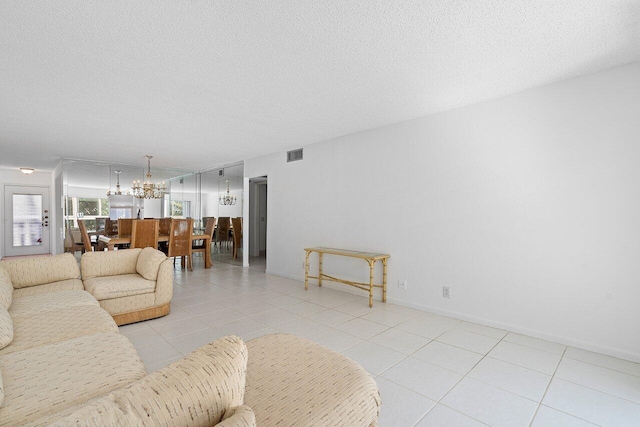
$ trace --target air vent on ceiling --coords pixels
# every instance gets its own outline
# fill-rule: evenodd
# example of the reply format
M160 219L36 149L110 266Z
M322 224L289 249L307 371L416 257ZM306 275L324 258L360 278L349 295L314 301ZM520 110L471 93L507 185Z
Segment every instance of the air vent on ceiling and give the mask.
M219 170L219 177L224 177L224 169L220 169L222 170Z
M303 150L301 147L300 149L289 151L287 153L287 162L297 161L303 159Z

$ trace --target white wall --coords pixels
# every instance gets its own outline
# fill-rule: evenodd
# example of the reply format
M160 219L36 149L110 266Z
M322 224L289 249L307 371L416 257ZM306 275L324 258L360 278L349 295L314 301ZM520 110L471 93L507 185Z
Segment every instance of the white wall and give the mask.
M639 361L640 345L637 328L640 321L640 156L640 62L625 67L520 93L515 95L304 147L304 161L287 164L285 152L245 161L245 177L269 175L267 272L302 279L303 247L330 246L390 253L388 297L391 301ZM325 257L325 269L366 280L366 264ZM452 299L442 298L442 286L452 287ZM408 280L408 290L398 290L397 280Z

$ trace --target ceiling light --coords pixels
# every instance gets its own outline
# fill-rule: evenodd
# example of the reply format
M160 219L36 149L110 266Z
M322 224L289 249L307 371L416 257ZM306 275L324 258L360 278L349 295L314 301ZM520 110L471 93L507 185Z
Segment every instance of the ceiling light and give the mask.
M34 169L32 168L21 167L20 170L22 173L28 175L33 173L34 171Z
M114 170L115 175L116 173L117 178L116 191L113 193L111 193L110 189L107 193L108 196L112 195L122 195L122 193L119 178L122 171L118 170Z
M154 156L146 155L148 162L148 169L145 182L141 184L140 180L134 180L132 190L133 188L133 194L136 198L147 199L159 199L163 197L166 192L166 186L164 180L162 183L154 184L151 180L152 177L150 169L150 160Z
M230 195L229 184L230 180L226 180L227 186L227 188L226 195L222 195L219 197L219 201L220 205L234 205L236 204L237 196L232 196Z

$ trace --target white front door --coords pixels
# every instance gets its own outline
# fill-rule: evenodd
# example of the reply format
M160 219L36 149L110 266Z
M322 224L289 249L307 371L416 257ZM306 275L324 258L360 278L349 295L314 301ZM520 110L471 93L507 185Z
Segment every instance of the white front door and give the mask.
M13 186L8 185L4 186L4 204L5 208L4 217L4 256L11 256L45 254L50 253L50 235L51 211L49 199L50 188L45 187Z

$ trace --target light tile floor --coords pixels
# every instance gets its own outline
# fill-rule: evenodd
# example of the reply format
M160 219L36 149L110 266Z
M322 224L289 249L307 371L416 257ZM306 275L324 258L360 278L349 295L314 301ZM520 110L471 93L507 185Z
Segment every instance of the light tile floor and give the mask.
M121 332L130 338L150 372L163 367L204 344L228 334L235 334L247 340L269 333L288 332L307 338L357 361L376 379L382 395L380 426L589 426L640 426L640 364L630 362L542 340L378 301L369 309L366 297L324 287L313 286L306 292L301 282L266 274L262 263L248 268L217 262L212 269L204 270L201 259L195 259L193 272L176 269L174 292L170 316L121 327Z

